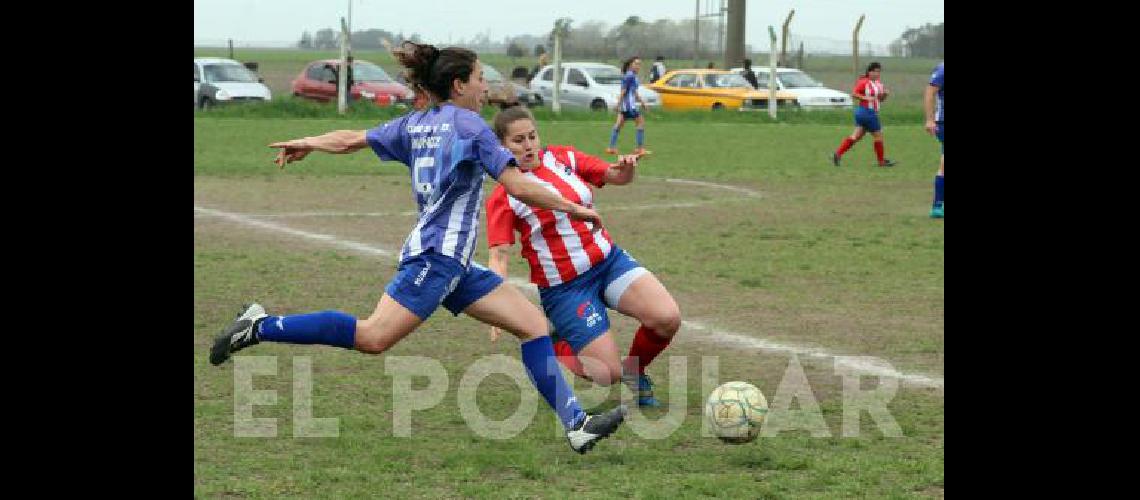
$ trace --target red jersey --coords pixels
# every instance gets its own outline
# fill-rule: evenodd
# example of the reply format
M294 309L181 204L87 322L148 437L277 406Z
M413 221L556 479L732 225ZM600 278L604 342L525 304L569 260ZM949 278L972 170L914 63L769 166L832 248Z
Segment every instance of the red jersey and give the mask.
M507 193L504 187L499 184L487 200L487 237L489 246L515 243L514 231L519 232L522 245L522 254L531 267L531 282L540 287L548 287L567 282L601 262L609 255L613 247L612 239L604 228L597 233L591 232L592 224L570 219L567 213L528 206ZM593 193L590 185L600 188L604 185L609 163L568 146L548 146L540 152L541 166L523 174L568 200L589 208L593 208Z
M871 99L871 101L859 100L858 105L862 107L878 111L880 106L879 97L884 91L884 86L881 81L876 81L864 76L859 78L854 87L853 93L861 94Z

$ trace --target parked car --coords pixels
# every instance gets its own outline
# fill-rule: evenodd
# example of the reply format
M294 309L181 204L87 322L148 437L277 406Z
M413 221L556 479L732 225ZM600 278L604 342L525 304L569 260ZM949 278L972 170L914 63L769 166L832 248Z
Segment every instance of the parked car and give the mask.
M261 101L271 101L271 92L259 76L237 61L219 58L194 58L194 94L195 106L204 109L220 104L236 102Z
M488 103L503 108L518 104L522 104L528 107L532 107L541 104L541 98L536 99L536 94L525 86L504 78L502 74L495 68L484 63L482 65L484 77L489 87Z
M840 107L851 107L853 102L851 96L843 92L828 88L799 69L777 67L776 72L778 90L787 92L795 96L800 107L806 109ZM760 89L766 88L769 84L770 67L752 67L753 71L756 75ZM743 75L743 68L732 68L732 72Z
M411 105L414 99L414 93L407 87L397 82L379 66L367 60L353 60L352 71L353 84L349 92L353 99L372 101L379 105L391 105L399 103ZM294 96L325 102L335 101L337 97L337 77L341 64L340 59L329 59L310 62L292 82L292 91Z
M615 110L620 97L622 73L619 68L608 64L585 62L562 63L563 77L560 88L561 105L573 107L586 107L596 110ZM544 104L553 101L554 82L553 77L553 65L548 65L540 69L530 84L531 89ZM637 91L649 108L661 106L660 96L648 86L642 84Z
M705 69L683 69L669 71L649 87L661 94L662 106L666 109L754 110L768 109L769 93L768 89L755 89L741 76L727 70ZM778 91L776 97L778 106L795 105L796 100L794 95Z

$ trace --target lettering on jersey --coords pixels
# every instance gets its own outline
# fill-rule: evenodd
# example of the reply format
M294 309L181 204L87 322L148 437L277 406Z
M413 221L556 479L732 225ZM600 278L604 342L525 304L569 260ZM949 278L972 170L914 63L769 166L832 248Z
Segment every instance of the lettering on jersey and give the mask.
M440 136L430 135L428 136L412 138L412 149L431 149L438 148L441 140Z

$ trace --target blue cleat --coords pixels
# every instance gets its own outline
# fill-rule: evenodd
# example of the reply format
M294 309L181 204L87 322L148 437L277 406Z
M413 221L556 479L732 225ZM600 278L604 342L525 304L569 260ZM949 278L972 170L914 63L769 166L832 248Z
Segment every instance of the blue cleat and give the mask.
M642 374L635 377L631 374L623 375L623 381L630 389L638 394L638 407L660 407L661 403L654 397L652 381L648 375Z
M933 206L930 212L930 218L944 218L944 207L942 203Z

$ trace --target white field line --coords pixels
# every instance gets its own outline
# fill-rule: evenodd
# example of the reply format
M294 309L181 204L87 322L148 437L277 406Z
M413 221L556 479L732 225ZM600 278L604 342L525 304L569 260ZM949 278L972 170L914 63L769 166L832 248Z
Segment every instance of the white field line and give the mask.
M906 374L893 369L885 361L871 357L848 358L822 349L782 344L764 339L714 328L692 320L684 320L681 327L704 334L685 336L696 340L709 342L724 346L749 348L808 356L814 358L838 358L836 363L859 373L895 378L916 385L941 389L944 385L944 379L918 374ZM249 216L210 208L194 206L195 214L217 217L260 229L279 232L372 256L397 258L396 252L373 245L357 242L329 235L299 230L280 224L255 219ZM537 295L536 286L519 278L511 278L507 281L533 296Z
M264 218L324 217L384 217L407 216L418 216L418 211L380 212L347 212L325 211L314 211L310 212L255 213L247 213L242 215L249 217ZM747 200L748 198L723 198L712 200L698 200L663 203L653 203L634 205L622 205L608 206L601 208L602 212L647 210L679 208L690 208L705 205ZM204 213L197 213L198 216L211 216Z

